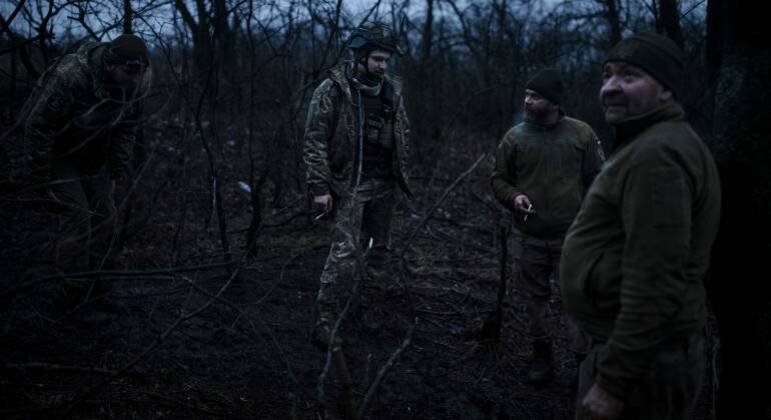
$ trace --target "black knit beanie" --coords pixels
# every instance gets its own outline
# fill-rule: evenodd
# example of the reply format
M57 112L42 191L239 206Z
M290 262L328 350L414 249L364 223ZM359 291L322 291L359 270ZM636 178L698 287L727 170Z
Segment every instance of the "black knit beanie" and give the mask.
M672 92L676 98L681 97L684 71L684 58L682 50L668 37L651 31L645 31L633 35L622 40L610 50L602 64L611 61L621 61L629 63L641 68Z
M117 37L111 41L105 55L105 61L110 64L141 64L145 66L149 64L149 56L146 44L142 39L132 34L124 34Z
M545 68L534 75L527 83L525 87L538 93L554 104L560 104L563 91L563 85L561 81L559 73L556 69L550 68Z

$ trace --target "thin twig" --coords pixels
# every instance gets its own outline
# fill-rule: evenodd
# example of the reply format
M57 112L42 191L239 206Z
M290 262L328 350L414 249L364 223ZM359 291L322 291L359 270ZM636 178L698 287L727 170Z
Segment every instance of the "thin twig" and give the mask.
M196 316L208 308L230 285L239 272L241 266L239 266L218 291L215 296L211 298L205 303L194 311L187 313L183 311L174 323L173 323L148 346L120 369L113 374L77 395L68 401L51 408L53 412L58 413L62 417L67 417L75 408L81 404L91 395L103 388L115 379L128 371L141 361L148 354L161 344L166 338L184 322Z
M29 369L51 371L74 372L107 375L114 375L117 371L94 367L53 364L37 362L32 362L28 363L10 363L2 365L2 370L25 370Z
M487 155L486 153L483 153L477 160L448 187L447 187L442 195L433 205L426 214L418 225L409 236L401 252L400 258L403 259L404 255L409 248L416 235L430 219L433 214L436 210L444 201L452 190L459 185L462 180L472 173Z
M232 266L235 262L229 262L195 266L167 268L169 269L137 270L132 271L120 270L102 270L71 273L60 273L42 278L33 280L23 283L1 293L0 297L6 297L11 296L23 289L32 287L52 280L65 279L71 280L110 276L123 277L143 277L156 275L180 273L183 272L207 270L217 268L226 268Z
M413 333L418 323L418 318L415 318L402 343L389 358L387 362L380 368L376 377L373 381L359 407L358 414L358 418L363 418L364 415L369 404L374 397L377 391L379 386L389 371L394 365L396 361L403 351L407 349L411 343Z

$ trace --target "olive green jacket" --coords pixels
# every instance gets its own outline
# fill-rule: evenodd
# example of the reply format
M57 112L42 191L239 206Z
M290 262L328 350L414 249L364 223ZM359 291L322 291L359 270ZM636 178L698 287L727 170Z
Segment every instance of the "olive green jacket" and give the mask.
M491 182L494 193L499 202L513 212L513 221L516 228L524 233L544 239L554 239L564 235L577 213L584 194L599 170L603 160L598 138L590 126L583 122L569 117L563 117L553 126L544 126L529 122L520 123L507 132L497 148ZM514 199L518 194L524 194L530 199L536 213L530 215L524 221L524 213L515 210Z
M341 196L352 187L361 171L359 154L362 150L361 139L357 134L362 130L353 95L358 93L356 89L352 88L345 74L345 69L342 64L331 69L329 78L325 79L314 91L308 110L305 126L303 158L306 169L306 181L311 195L333 194ZM395 152L393 162L393 172L400 187L408 197L412 196L409 186L409 177L407 169L410 145L409 140L410 129L402 93L402 82L397 76L387 75L384 88L393 90L393 103L395 108L394 125L394 138Z
M566 235L562 253L559 279L565 308L573 315L582 329L599 342L606 342L598 360L596 383L618 397L624 397L648 368L658 349L683 341L704 327L706 313L703 280L709 266L710 252L718 228L720 208L720 183L713 157L703 142L685 121L682 107L672 104L617 127L617 146L590 188L574 223Z
M102 56L106 43L83 45L77 52L63 56L45 72L24 107L25 119L23 143L9 153L16 164L34 164L37 170L46 173L54 159L63 159L77 162L78 167L85 172L95 172L107 164L114 177L127 173L135 137L135 132L142 109L142 97L136 92L117 92L105 84L106 76ZM145 79L139 89L147 89Z

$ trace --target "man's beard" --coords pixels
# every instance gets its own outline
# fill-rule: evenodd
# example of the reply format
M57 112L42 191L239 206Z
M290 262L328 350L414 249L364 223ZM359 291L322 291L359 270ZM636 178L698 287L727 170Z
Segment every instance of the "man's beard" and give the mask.
M383 79L383 74L381 73L376 73L369 71L368 71L363 75L362 82L372 86L379 84Z
M540 123L547 119L549 113L547 109L539 108L534 108L526 106L524 110L525 114L525 119L528 121L536 122Z

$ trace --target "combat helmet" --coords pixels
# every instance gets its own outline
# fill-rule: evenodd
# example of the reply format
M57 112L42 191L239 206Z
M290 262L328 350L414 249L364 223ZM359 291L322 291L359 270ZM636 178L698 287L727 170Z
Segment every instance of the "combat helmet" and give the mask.
M355 51L363 49L369 51L376 49L381 49L393 53L402 54L397 45L396 36L388 25L378 21L368 21L353 30L348 40L348 48Z

